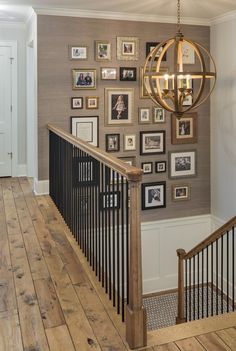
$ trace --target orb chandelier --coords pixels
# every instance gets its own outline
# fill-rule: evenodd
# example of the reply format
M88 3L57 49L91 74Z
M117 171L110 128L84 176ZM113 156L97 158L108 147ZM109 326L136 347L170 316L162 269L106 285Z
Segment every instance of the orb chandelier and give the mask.
M144 66L143 81L149 96L156 104L162 107L166 110L173 113L179 118L185 113L197 108L208 99L214 88L216 81L216 67L213 59L209 51L200 44L185 38L181 32L180 19L180 0L177 0L177 32L176 36L165 41L156 46L150 53L147 58ZM163 68L163 59L167 53L170 58L170 62L174 62L167 73L165 66ZM189 70L192 65L193 69ZM211 71L209 67L213 68Z

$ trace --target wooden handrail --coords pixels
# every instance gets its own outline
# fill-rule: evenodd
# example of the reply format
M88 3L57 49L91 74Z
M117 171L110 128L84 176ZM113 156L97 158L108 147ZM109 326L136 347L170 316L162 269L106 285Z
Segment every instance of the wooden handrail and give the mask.
M199 253L208 246L213 243L218 239L224 235L227 231L231 230L234 225L236 225L236 216L235 216L222 226L205 239L188 252L182 257L185 260L190 259Z
M143 172L142 170L138 168L127 164L113 156L109 154L103 150L90 144L89 144L81 139L74 136L58 127L51 124L47 124L48 130L53 132L71 144L80 148L80 149L104 164L109 167L116 171L127 178L128 180L133 181L141 181Z

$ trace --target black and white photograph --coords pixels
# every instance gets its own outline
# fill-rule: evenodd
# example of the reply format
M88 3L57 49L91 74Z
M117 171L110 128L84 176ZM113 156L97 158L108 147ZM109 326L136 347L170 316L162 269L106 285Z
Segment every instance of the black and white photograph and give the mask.
M107 193L109 192L103 192L105 193L100 193L100 210L106 210L119 209L120 207L120 192L113 192Z
M109 152L116 152L120 151L120 134L106 134L106 151Z
M141 132L140 133L140 155L145 155L164 154L165 152L165 131L143 131Z
M80 46L69 46L69 55L71 60L87 60L88 56L88 50L87 46L82 46L82 45Z
M120 81L136 81L136 71L137 71L136 67L120 67Z
M156 46L160 44L160 42L147 42L146 45L146 57L148 56L150 52L154 50ZM161 46L157 53L155 57L155 61L157 61L159 59L160 55L161 54L163 50L163 46ZM163 56L163 57L162 61L166 61L167 59L167 57L166 52Z
M143 171L143 174L149 174L153 173L153 163L151 162L143 162L142 164L141 162L141 167Z
M86 109L98 109L99 103L99 97L86 97Z
M136 135L130 134L128 135L124 135L124 151L135 151L136 149Z
M196 151L194 150L192 151L188 151L170 152L169 155L169 166L170 164L169 170L170 174L170 178L187 177L192 177L196 175Z
M74 109L83 109L83 98L81 97L72 97L71 100L71 108Z
M95 60L98 61L107 61L111 60L111 43L107 41L96 41L95 44Z
M134 90L130 88L124 89L126 88L105 88L105 125L123 125L132 124L134 104Z
M94 69L72 69L72 75L73 81L72 88L73 90L82 89L96 89L96 70Z
M140 109L139 107L139 124L149 124L151 122L150 113L150 108L141 107Z
M172 200L175 201L189 200L190 198L190 189L188 184L180 184L178 185L173 185L172 188Z
M156 173L162 173L166 172L166 161L157 161L155 164L155 169Z
M196 143L197 141L197 113L185 113L179 120L173 113L172 117L171 122L171 140L172 144L189 144Z
M116 80L117 78L117 68L110 68L102 67L101 70L101 79L104 80Z
M153 123L165 123L165 110L163 108L155 107L153 109Z
M142 184L142 210L146 210L158 208L162 208L166 207L166 183L164 180L163 182L159 182L145 183Z

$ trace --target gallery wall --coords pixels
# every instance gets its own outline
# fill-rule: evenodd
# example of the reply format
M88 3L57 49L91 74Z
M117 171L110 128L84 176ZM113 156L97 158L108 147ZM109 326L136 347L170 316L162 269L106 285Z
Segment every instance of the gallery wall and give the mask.
M166 112L166 122L161 124L152 124L142 125L138 123L138 111L140 107L148 107L152 110L154 105L150 99L140 99L140 78L139 69L145 64L146 50L146 42L160 42L174 35L176 31L176 26L172 24L167 24L79 18L48 16L38 15L38 165L39 181L48 181L48 138L47 123L52 123L70 132L70 116L99 116L99 146L105 150L105 134L120 133L121 151L112 155L120 157L136 157L136 166L140 167L142 162L167 161L167 172L157 174L154 169L153 174L143 176L143 183L159 181L166 181L166 208L147 210L142 213L142 221L152 221L162 219L201 215L210 213L210 105L208 101L198 109L198 115L197 142L190 144L171 145L171 115ZM104 92L105 88L118 88L134 88L134 122L132 126L105 126L104 117ZM191 178L170 179L168 173L168 151L196 150L197 159L196 176ZM159 131L163 129L166 133L166 154L149 156L140 156L139 137L140 131ZM116 43L117 37L139 37L139 57L137 61L123 61L117 60L116 51ZM72 69L96 69L97 75L97 86L95 90L72 90ZM100 80L100 67L137 67L137 80L133 82L120 81L118 72L118 79L114 81ZM210 32L209 27L184 25L183 30L186 36L199 42L209 48L210 42ZM106 40L112 43L112 61L102 62L95 61L94 54L95 40ZM190 188L191 194L189 200L174 202L171 193L173 184L187 184ZM88 61L72 61L69 57L69 45L86 45L88 49ZM131 132L136 134L136 151L123 151L123 136ZM99 100L99 108L95 110L89 110L85 108L85 97L97 96ZM71 110L71 97L84 97L84 108L79 110ZM168 68L171 59L167 57L166 67Z

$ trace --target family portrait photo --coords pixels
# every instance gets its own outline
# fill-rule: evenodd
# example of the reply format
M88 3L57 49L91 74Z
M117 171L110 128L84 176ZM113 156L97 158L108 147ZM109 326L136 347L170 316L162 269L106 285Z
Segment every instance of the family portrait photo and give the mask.
M136 67L129 67L131 68L124 67L120 67L120 80L123 81L136 81Z
M73 88L74 90L79 89L95 89L96 87L96 70L94 69L84 70L86 69L74 69L72 70L73 82Z
M165 121L165 112L163 108L155 107L154 108L153 112L154 116L154 121L152 122L157 123L164 123Z

